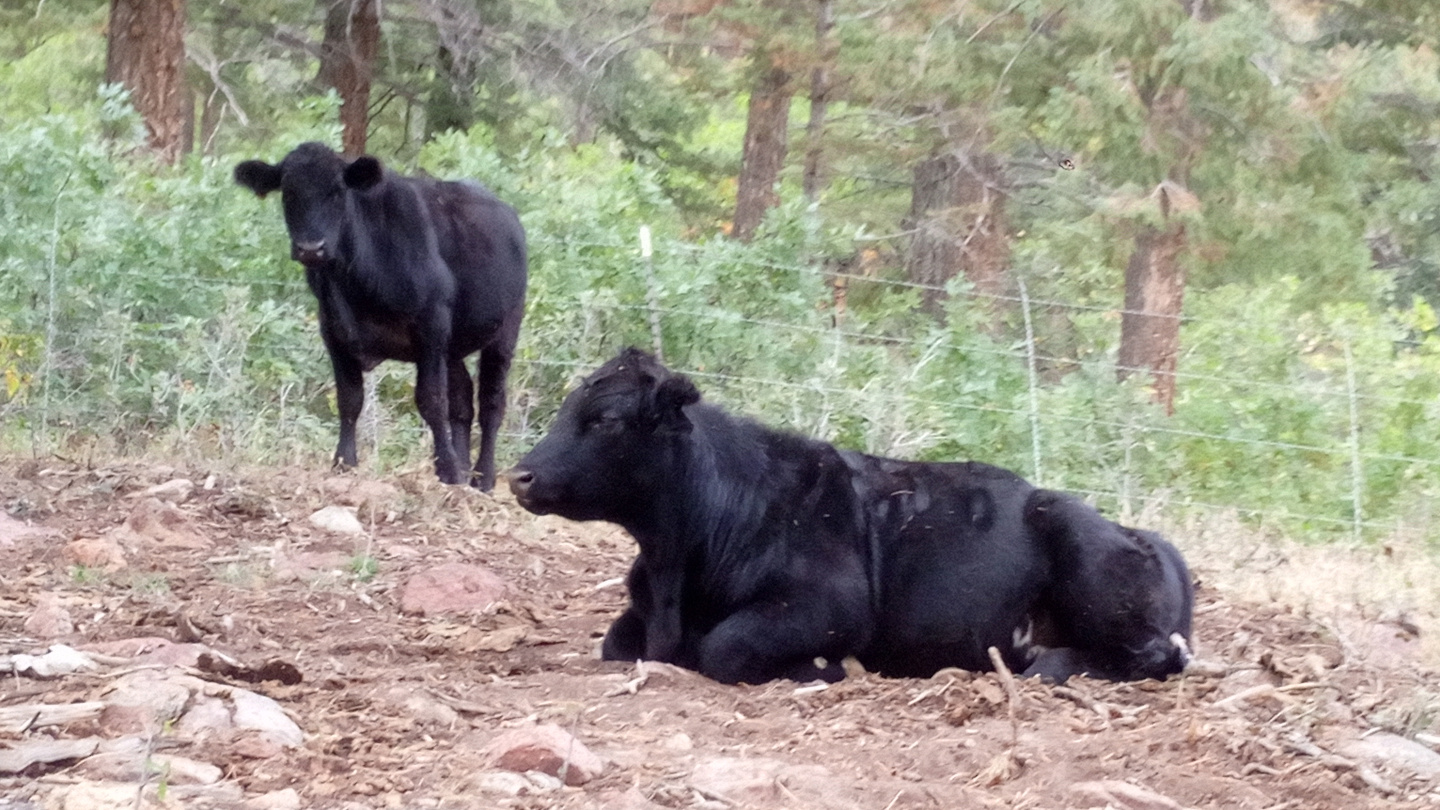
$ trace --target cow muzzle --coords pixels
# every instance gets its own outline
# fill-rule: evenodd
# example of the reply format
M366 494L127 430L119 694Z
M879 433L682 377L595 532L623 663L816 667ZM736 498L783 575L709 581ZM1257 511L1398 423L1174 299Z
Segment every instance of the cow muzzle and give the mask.
M532 502L530 498L530 490L535 480L534 472L528 470L513 468L502 474L516 500L520 505L528 510L534 511Z
M306 242L296 241L292 242L292 259L305 265L310 266L320 264L328 260L329 256L326 250L325 241Z

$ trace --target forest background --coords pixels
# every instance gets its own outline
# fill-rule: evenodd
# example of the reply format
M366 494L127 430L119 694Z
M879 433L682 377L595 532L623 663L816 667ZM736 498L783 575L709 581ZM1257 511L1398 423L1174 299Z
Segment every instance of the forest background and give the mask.
M1114 516L1163 511L1172 521L1234 515L1254 529L1303 539L1440 544L1435 504L1440 492L1440 160L1440 6L1429 0L632 0L46 0L0 4L0 454L77 459L146 453L197 464L326 465L334 446L334 393L308 290L289 255L278 207L233 185L233 164L253 156L275 161L304 139L375 154L397 169L481 180L520 211L531 241L531 287L500 460L513 460L539 436L570 383L627 343L655 350L730 409L867 452L923 459L977 459L1011 468L1043 485L1084 493ZM427 465L429 440L412 412L412 368L388 363L372 374L363 465L378 470Z

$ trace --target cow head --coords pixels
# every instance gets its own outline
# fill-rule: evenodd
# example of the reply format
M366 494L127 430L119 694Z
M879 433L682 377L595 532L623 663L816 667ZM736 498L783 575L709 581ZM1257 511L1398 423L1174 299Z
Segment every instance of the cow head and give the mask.
M384 170L378 158L364 156L348 161L325 145L315 142L300 144L276 166L256 159L245 161L236 166L234 174L237 183L250 189L261 197L277 189L281 191L284 216L292 244L292 258L308 267L321 265L337 257L347 210L347 194L352 191L368 191L383 179Z
M548 434L508 473L509 485L521 506L538 514L554 513L573 520L606 520L626 525L641 514L659 494L658 490L678 474L682 448L692 425L684 409L700 399L700 393L686 377L671 372L645 352L628 348L598 369L566 397Z

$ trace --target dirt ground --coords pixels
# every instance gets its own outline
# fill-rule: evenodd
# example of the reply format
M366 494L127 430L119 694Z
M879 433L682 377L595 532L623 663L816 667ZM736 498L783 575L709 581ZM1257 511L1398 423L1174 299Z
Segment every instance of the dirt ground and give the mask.
M1062 687L949 671L925 680L887 679L860 673L829 687L791 683L728 687L671 667L598 661L598 640L625 602L622 578L635 549L615 527L532 517L508 498L437 485L423 470L379 479L291 470L211 471L133 462L91 467L60 461L0 460L0 755L69 740L118 738L135 731L105 716L5 726L4 713L105 701L118 680L144 668L177 672L271 697L304 733L299 747L257 745L243 736L180 734L177 715L144 736L149 757L161 751L218 767L218 779L143 772L130 781L86 767L85 755L33 763L0 777L0 809L90 810L113 806L296 808L923 808L1387 808L1440 806L1440 679L1420 661L1417 626L1401 618L1317 617L1283 604L1243 602L1222 593L1198 558L1197 665L1182 678L1120 685L1077 679ZM504 771L492 743L501 732L553 725L604 761L598 774L578 785ZM417 615L400 609L405 587L416 575L449 563L481 564L505 580L506 596L488 608L447 615ZM17 654L39 655L57 643L101 653L102 667L43 678L20 673ZM187 482L153 494L174 504L161 530L134 525L149 488L178 479ZM140 658L167 645L228 655L231 668ZM358 534L319 528L310 515L335 504L355 507ZM119 806L81 788L118 783L130 791Z

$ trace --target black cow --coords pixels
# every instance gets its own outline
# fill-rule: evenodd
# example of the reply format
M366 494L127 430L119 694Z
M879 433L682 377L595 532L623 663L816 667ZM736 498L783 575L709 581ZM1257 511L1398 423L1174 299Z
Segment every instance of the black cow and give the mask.
M486 491L494 485L494 444L505 406L505 384L523 317L527 272L525 233L515 211L478 183L441 181L391 173L373 156L347 160L321 143L302 143L276 166L255 159L236 165L235 180L261 197L279 189L293 258L304 266L307 282L319 302L320 331L334 367L340 423L336 465L356 466L355 426L363 404L363 374L388 358L417 364L416 406L434 436L436 474L445 483L471 482ZM471 425L477 415L481 438L473 475L468 475ZM465 358L479 351L476 395Z
M1181 555L1157 535L1120 527L1074 497L1034 488L1012 472L980 463L915 463L862 455L737 418L705 402L689 379L669 371L644 353L631 348L602 366L565 399L552 429L507 476L519 503L531 512L618 523L635 537L640 550L628 577L631 604L607 631L601 654L608 660L653 659L691 668L719 681L757 683L777 678L838 680L844 657L854 655L868 670L894 676L927 676L944 667L990 670L989 647L996 647L1012 670L1060 681L1078 673L1118 680L1165 677L1184 668L1191 625L1192 586Z

